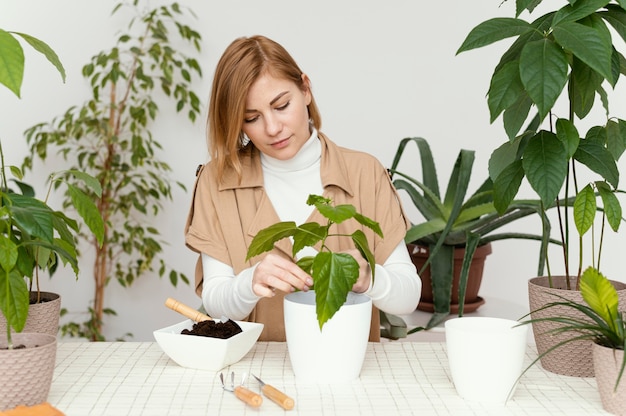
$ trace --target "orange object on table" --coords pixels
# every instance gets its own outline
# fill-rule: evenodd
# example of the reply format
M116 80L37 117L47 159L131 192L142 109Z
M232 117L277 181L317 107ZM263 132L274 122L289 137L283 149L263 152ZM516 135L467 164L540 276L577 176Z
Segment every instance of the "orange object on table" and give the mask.
M43 403L31 406L25 406L21 405L9 410L4 411L0 411L0 416L64 416L64 413L63 413L54 407L48 402Z

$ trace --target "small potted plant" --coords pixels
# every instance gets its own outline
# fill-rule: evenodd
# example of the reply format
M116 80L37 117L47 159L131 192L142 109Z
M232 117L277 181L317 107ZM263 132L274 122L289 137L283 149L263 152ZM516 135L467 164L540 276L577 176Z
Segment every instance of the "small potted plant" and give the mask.
M592 342L592 354L596 380L604 409L615 414L624 414L626 407L626 385L623 381L626 359L624 352L626 345L626 317L623 311L618 310L619 300L618 294L612 283L595 268L589 267L582 273L580 281L580 291L585 304L577 303L558 296L551 302L542 307L540 311L545 312L543 318L535 318L522 322L526 324L542 321L552 325L549 334L566 336L566 338L554 345L547 351L534 360L531 366L541 359L541 356L570 343L581 340L588 340ZM566 310L575 310L584 318L572 317Z
M556 264L547 263L547 275L540 273L529 281L530 310L537 310L543 300L539 295L553 291L577 301L582 301L577 289L584 262L583 253L588 253L599 268L605 222L617 233L622 217L622 209L616 194L619 183L618 160L626 148L626 121L611 115L608 88L614 88L624 71L626 59L612 38L615 34L626 41L626 6L623 1L564 1L561 6L547 11L539 5L543 2L516 0L515 18L500 17L487 20L474 27L463 42L457 53L483 47L508 38L516 38L495 65L487 95L487 100L492 123L501 115L508 140L491 154L489 173L494 183L494 206L502 214L517 194L524 178L541 200L543 211L556 204L559 238L563 247L559 271L553 275ZM572 344L545 356L541 364L548 370L559 374L588 377L593 375L591 349ZM552 341L542 335L545 331L535 326L533 332L540 352L545 351ZM524 13L533 14L536 9L544 12L529 22L519 17ZM542 214L544 234L552 228L547 225L549 217ZM601 125L594 125L593 114L600 114ZM598 197L602 202L602 208L597 207ZM600 230L600 237L593 232L594 228Z
M31 187L23 182L21 172L18 168L5 166L3 151L0 143L0 310L6 322L6 330L0 334L0 379L0 410L8 409L20 404L25 405L37 404L46 400L51 384L56 354L56 336L40 333L21 333L28 317L30 296L27 282L37 278L39 270L55 271L61 262L70 264L78 277L77 251L75 238L78 232L78 223L63 212L54 210L47 205L46 200L37 199ZM24 56L22 47L15 37L19 36L44 55L59 71L64 79L65 73L57 56L47 44L29 35L0 30L0 82L19 97L24 69ZM76 210L97 237L101 240L103 224L92 199L70 187ZM98 193L99 184L95 179L79 172L67 172L82 180ZM10 187L8 175L9 169L14 177L15 190ZM53 175L49 187L62 177Z
M539 235L511 232L493 233L498 229L526 216L543 213L539 200L514 200L503 213L499 213L494 206L493 183L489 178L466 200L474 161L474 151L463 149L459 152L443 198L440 193L435 162L428 142L424 138L412 137L401 140L389 171L395 187L407 193L414 205L424 217L425 221L416 221L408 231L405 240L423 282L422 298L417 308L435 313L425 328L419 327L408 332L432 328L440 323L452 312L458 312L460 317L469 308L470 313L483 303L478 295L485 258L491 251L491 242L506 239L528 239L541 241L542 245L558 241L546 239L547 234ZM420 153L422 180L416 179L397 169L408 143L415 143ZM544 257L540 257L539 268L543 267Z
M328 238L351 238L355 246L368 262L374 279L375 261L365 234L360 227L355 227L355 231L349 235L330 233L332 225L352 220L370 229L382 238L383 234L378 223L358 213L353 205L347 204L333 206L331 200L318 195L310 195L306 204L313 206L327 220L325 224L314 222L297 225L293 222L280 222L259 231L252 241L248 250L247 260L273 249L276 242L285 238L293 238L293 258L305 247L314 247L319 251L313 256L306 256L297 260L297 265L313 277L314 284L311 291L290 293L285 296L285 327L288 349L294 372L299 379L321 381L325 380L346 381L358 377L364 359L370 328L372 301L368 296L350 292L359 275L359 264L350 254L331 251L326 243Z

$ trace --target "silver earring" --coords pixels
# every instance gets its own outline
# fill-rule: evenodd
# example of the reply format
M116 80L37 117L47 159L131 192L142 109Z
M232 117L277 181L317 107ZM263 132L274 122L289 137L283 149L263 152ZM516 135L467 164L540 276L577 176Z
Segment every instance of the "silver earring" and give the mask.
M240 144L242 148L247 146L250 141L250 139L246 134L242 132L242 134L240 138Z

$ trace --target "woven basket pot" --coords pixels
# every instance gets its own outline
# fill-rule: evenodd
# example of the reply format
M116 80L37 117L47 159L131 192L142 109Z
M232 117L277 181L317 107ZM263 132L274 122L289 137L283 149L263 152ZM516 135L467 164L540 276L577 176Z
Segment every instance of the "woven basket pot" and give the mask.
M57 343L56 337L48 334L34 333L17 333L12 336L14 346L23 345L27 348L7 350L6 337L1 337L0 346L0 411L11 409L19 405L30 406L42 403L47 400L52 381L56 359Z
M607 411L616 415L626 416L626 375L622 377L616 391L615 385L624 356L624 350L616 350L593 343L592 352L597 384L600 395L603 408Z
M594 370L592 358L592 340L581 340L569 342L543 356L540 361L543 368L557 374L576 377L594 377ZM559 296L575 303L584 304L580 290L567 290L565 276L552 276L553 288L549 287L549 281L547 276L533 278L529 280L529 302L531 311L535 311L549 303L563 301ZM532 324L534 337L538 352L541 355L558 343L571 338L574 334L570 333L551 334L550 331L562 325L554 322L537 322ZM563 306L557 306L538 312L531 312L531 319L560 316L573 317L581 319L588 319L584 314L572 308ZM618 291L620 310L626 309L626 283L610 281ZM575 277L570 277L571 288L575 287Z
M40 292L41 303L34 303L37 296L36 292L30 292L30 302L28 314L25 326L21 332L28 333L43 333L55 336L57 335L59 327L60 316L61 298L59 294L48 292ZM0 313L0 336L6 333L6 320L3 314Z

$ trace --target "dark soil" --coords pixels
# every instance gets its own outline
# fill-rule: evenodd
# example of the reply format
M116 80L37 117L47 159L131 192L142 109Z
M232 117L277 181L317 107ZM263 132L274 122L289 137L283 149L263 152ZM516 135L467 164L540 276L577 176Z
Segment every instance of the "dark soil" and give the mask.
M194 324L191 330L185 329L181 331L181 334L211 337L215 338L226 339L231 337L243 331L241 328L235 321L230 320L223 322L218 322L211 320L206 321L202 321Z

